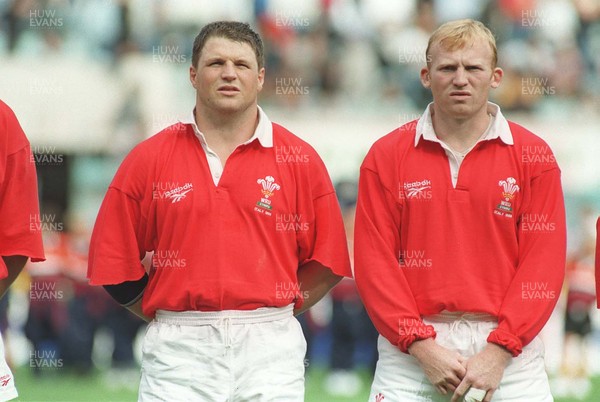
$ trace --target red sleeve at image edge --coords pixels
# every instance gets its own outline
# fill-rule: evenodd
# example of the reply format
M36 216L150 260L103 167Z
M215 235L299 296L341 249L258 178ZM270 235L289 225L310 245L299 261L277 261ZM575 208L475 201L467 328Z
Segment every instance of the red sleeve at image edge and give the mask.
M597 221L596 230L596 246L595 267L596 289L597 303L597 307L600 308L600 296L598 291L600 288L600 216Z

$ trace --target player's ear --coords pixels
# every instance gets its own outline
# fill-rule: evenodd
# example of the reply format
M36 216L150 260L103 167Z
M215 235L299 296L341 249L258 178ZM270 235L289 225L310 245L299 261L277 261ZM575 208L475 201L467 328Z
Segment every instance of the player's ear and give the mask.
M259 93L262 89L264 84L265 72L265 68L263 67L259 69L258 76L258 84L257 89Z
M503 76L503 71L501 68L497 67L493 71L491 83L491 87L495 89L499 86Z
M194 88L196 88L196 83L197 71L196 69L192 64L189 69L189 78L191 83Z
M429 88L431 87L430 76L430 72L428 67L423 67L421 70L420 75L420 79L422 84L425 88Z

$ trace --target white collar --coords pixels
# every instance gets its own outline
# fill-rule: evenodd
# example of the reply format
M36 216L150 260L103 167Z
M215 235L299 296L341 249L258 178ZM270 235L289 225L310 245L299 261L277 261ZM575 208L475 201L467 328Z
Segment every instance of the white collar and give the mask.
M273 134L272 123L260 106L258 106L258 123L253 135L249 140L245 141L242 145L248 144L257 139L262 146L266 148L273 148ZM202 143L206 143L204 135L198 128L195 119L194 108L187 117L179 120L183 124L188 124L192 126L196 135Z
M488 101L487 111L492 117L492 121L487 133L482 140L490 140L500 138L506 145L514 145L513 137L508 122L502 114L499 106ZM427 106L427 107L423 114L418 121L416 128L416 133L414 146L417 146L421 137L425 140L440 142L435 133L433 127L431 115L433 102Z

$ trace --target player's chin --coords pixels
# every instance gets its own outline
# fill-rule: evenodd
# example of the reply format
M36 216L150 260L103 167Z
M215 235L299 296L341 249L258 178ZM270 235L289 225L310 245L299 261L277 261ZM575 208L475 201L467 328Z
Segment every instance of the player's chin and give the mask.
M456 101L451 104L450 108L453 114L460 117L468 117L475 114L475 109L474 105L470 102L464 101Z
M243 103L239 101L241 100L235 99L219 99L213 104L215 109L221 113L228 114L233 114L238 113L246 109L248 107Z
M451 105L456 106L468 105L472 105L473 101L472 96L450 96L448 100Z

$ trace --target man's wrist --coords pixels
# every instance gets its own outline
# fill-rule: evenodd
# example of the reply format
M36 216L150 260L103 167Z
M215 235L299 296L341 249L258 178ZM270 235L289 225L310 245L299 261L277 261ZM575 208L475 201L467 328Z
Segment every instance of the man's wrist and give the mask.
M507 366L510 362L512 358L512 354L508 349L501 345L492 342L488 342L487 347L488 349L492 350L494 354L504 361Z
M423 339L417 339L410 344L407 349L408 353L418 359L421 354L422 351L430 348L433 342L435 342L433 338L427 338Z

